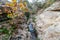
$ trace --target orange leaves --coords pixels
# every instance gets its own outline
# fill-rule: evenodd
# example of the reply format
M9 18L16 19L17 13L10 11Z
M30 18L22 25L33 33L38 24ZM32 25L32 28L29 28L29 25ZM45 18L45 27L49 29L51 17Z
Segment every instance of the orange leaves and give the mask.
M19 1L21 2L17 5L17 0L12 0L12 3L6 3L6 5L12 7L12 8L15 12L15 9L16 11L19 4L19 6L22 11L28 11L27 6L26 8L27 4L26 2L22 2L22 0Z

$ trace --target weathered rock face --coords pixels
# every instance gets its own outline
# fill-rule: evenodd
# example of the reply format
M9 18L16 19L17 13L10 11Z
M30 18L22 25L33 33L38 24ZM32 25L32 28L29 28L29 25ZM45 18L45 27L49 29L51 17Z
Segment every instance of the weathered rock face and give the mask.
M36 29L38 33L38 37L43 40L60 40L60 1L58 2L56 2L44 11L42 12L44 13L39 14L41 15L36 16L36 25L37 23L36 27L37 25Z

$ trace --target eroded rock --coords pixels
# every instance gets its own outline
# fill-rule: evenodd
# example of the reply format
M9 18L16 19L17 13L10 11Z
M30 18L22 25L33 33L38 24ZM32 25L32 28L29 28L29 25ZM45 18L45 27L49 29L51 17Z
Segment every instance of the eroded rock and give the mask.
M60 10L59 12L60 8L60 1L58 2L56 2L52 5L43 11L43 13L42 13L37 16L36 17L36 22L37 26L36 29L38 33L38 37L41 38L43 39L41 40L60 40ZM52 12L52 10L53 10L53 11Z

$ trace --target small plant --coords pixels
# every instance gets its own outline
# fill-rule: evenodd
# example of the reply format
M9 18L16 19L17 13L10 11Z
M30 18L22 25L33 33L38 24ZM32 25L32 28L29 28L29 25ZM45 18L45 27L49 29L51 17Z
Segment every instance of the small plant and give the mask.
M10 36L9 34L9 30L5 27L1 27L3 28L0 28L0 33L4 34L4 36L2 36L2 40L8 40Z
M10 29L10 33L12 34L16 27L14 23Z
M33 20L31 21L35 22L35 19L37 18L33 17L32 18Z
M0 27L0 32L5 34L9 34L9 30L6 29L8 28L3 27L1 29Z
M7 34L3 36L2 40L9 40L10 35L7 35Z
M0 28L0 33L4 34L4 37L3 35L2 40L8 40L9 38L13 33L16 27L14 23L12 26L11 24L11 28L10 26L9 30L5 27Z

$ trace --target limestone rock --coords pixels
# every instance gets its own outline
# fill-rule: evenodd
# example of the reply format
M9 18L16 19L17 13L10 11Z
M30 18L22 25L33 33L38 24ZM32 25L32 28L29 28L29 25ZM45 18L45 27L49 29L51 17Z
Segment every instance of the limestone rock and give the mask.
M37 23L36 27L37 25L36 29L38 33L38 37L43 40L60 40L60 1L58 2L56 2L52 5L43 11L43 13L42 13L37 16L36 17L36 25ZM54 10L56 11L51 11ZM57 10L58 10L58 11L57 12Z

